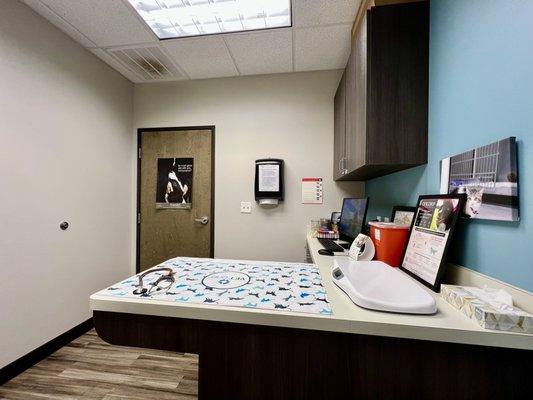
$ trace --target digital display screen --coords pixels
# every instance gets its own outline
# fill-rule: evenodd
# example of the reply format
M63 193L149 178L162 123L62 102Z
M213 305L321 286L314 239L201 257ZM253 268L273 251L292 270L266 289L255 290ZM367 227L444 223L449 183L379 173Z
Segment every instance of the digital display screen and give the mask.
M343 202L343 206L339 226L339 233L353 240L358 234L362 232L366 216L367 204L368 199L362 199L346 198Z

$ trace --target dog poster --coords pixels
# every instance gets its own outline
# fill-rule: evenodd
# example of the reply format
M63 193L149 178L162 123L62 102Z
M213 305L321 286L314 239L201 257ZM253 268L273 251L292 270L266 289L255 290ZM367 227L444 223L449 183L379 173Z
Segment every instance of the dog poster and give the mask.
M192 203L192 193L194 158L159 158L157 162L157 176L156 209L191 209Z
M445 194L465 193L467 197L463 214L466 218L505 221L519 221L518 176L517 146L515 137L510 137L505 139L441 160L441 171L440 193Z

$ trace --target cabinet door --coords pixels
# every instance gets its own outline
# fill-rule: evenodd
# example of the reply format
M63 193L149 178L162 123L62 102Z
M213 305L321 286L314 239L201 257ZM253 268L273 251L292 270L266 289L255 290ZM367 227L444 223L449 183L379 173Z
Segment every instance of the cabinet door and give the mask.
M371 45L370 55L368 60L370 73L368 97L367 144L367 161L369 165L387 165L391 171L402 169L427 162L428 97L429 45L429 9L428 2L420 2L397 5L392 7L374 7L371 12L368 32Z
M345 84L345 74L343 74L334 98L334 155L333 176L335 180L339 179L343 174L342 173L344 166L343 164L345 159Z
M352 49L347 68L348 71L346 81L347 82L346 93L346 164L347 174L365 165L366 163L366 117L367 95L367 16L365 15L357 31L352 45Z

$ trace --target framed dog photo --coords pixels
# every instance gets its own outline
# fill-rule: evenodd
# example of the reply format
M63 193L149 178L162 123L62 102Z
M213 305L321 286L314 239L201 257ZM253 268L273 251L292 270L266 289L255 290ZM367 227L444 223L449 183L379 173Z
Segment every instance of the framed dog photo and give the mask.
M453 231L466 199L466 194L451 194L446 195L431 195L419 196L418 203L413 221L407 246L402 263L401 269L436 292L440 292L440 282L444 273L445 259Z
M400 225L407 225L411 226L416 211L416 207L400 206L394 206L392 212L391 218L391 222Z

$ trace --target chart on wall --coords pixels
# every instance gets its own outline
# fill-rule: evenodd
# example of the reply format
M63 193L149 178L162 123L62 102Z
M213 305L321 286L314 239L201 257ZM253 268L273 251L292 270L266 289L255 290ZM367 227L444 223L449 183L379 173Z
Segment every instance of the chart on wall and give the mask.
M157 178L156 201L156 208L161 209L190 209L192 205L192 196L193 176L194 158L159 158L157 161Z
M463 193L467 195L464 212L467 217L474 219L509 221L519 221L519 214L517 145L515 137L510 137L505 139L441 160L441 171L440 194L446 194Z
M315 178L302 178L302 204L323 204L323 178L313 177Z

